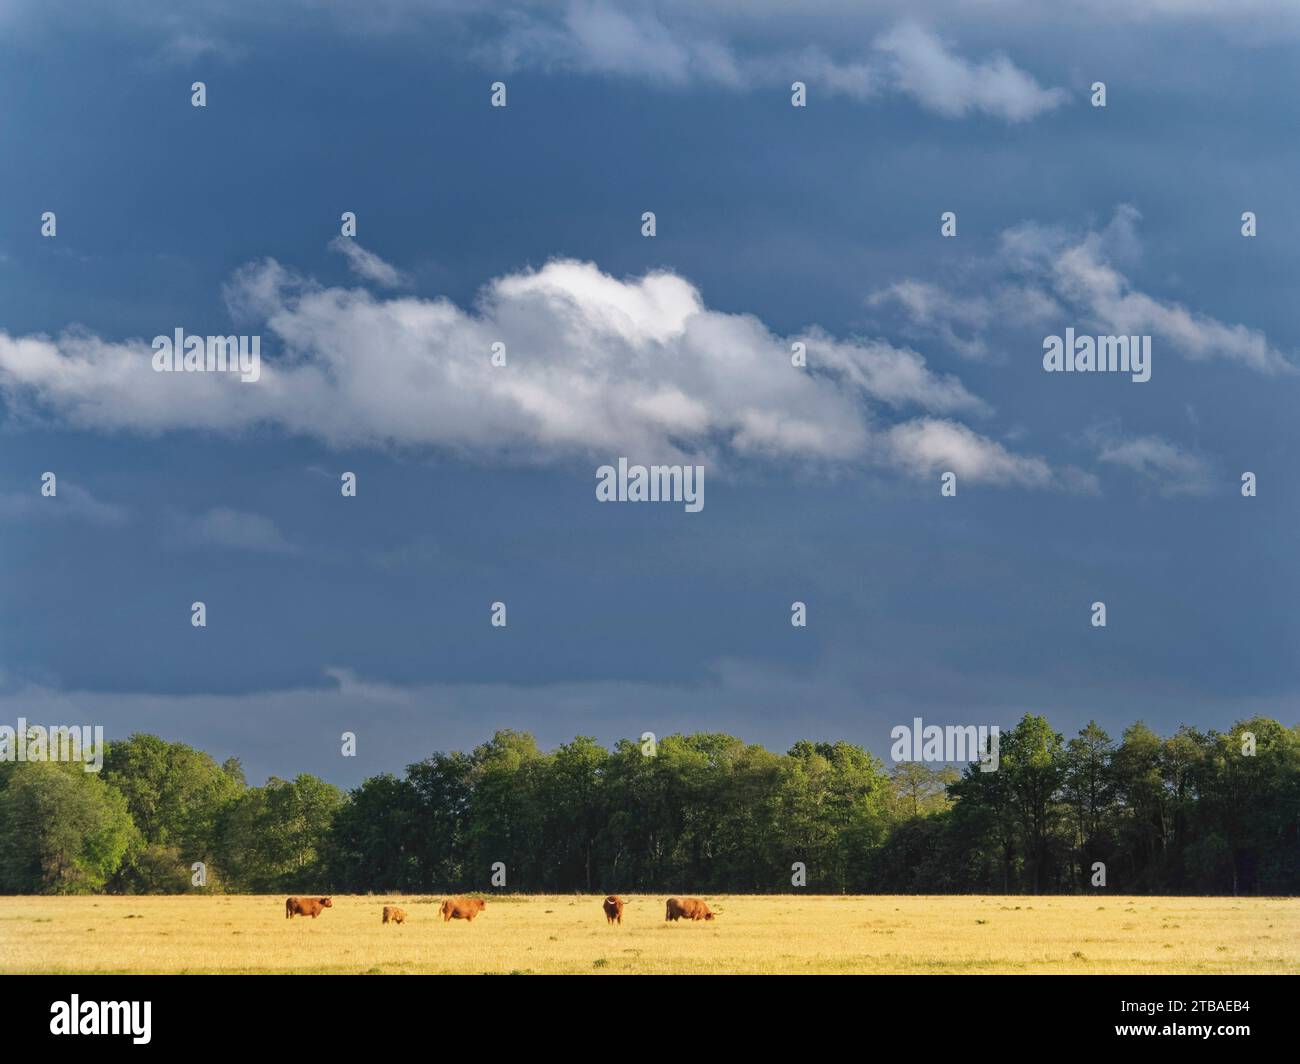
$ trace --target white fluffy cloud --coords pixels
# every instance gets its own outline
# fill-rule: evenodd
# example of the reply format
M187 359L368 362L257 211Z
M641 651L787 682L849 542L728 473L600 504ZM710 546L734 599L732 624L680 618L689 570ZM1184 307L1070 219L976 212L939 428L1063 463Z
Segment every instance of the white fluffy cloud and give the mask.
M876 42L876 48L890 58L888 81L897 90L916 99L922 106L945 117L958 118L973 113L982 113L1012 122L1023 121L1055 108L1066 101L1068 95L1060 88L1044 89L1028 74L1016 67L1006 55L999 54L977 62L967 60L949 50L940 39L915 23L905 23L891 30Z
M932 476L945 471L955 472L959 482L988 483L1020 486L1027 488L1055 488L1093 495L1100 490L1096 476L1074 467L1066 467L1055 471L1040 457L1017 455L998 442L979 435L963 424L948 419L918 418L892 427L887 434L887 444L896 464L918 476Z
M973 479L1037 487L1051 480L1042 459L1018 459L951 418L960 415L985 416L989 410L954 377L933 372L919 353L878 340L837 339L814 327L798 337L776 337L756 316L712 311L691 283L665 270L626 280L609 276L590 263L562 260L490 281L471 311L440 298L377 297L363 288L324 287L268 259L239 270L225 293L233 312L262 324L264 355L260 381L244 383L235 374L155 373L144 340L111 341L76 330L56 337L0 335L0 387L8 398L81 427L155 432L190 429L235 432L264 423L335 445L436 447L480 458L544 462L577 456L662 461L704 456L720 464L762 458L829 463L882 463L920 474L946 459ZM808 368L790 364L795 339L807 344ZM507 365L492 365L492 345L505 343ZM939 419L892 431L891 424L920 416Z
M1224 358L1265 374L1295 373L1296 363L1270 344L1264 333L1241 324L1231 324L1137 290L1118 265L1138 256L1141 244L1135 228L1141 214L1127 204L1118 208L1112 221L1102 229L1077 234L1031 222L1003 232L996 260L971 271L980 290L969 293L948 291L930 283L908 279L871 294L867 301L873 306L896 305L915 330L939 336L965 356L981 356L987 350L985 332L995 324L1036 328L1054 317L1059 328L1071 325L1113 335L1152 335L1162 342L1161 348L1196 362ZM988 294L990 272L1001 276Z

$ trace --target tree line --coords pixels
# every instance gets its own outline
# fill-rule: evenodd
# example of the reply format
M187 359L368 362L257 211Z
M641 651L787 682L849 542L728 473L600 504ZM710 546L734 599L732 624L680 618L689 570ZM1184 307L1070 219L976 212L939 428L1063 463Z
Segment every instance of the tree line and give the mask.
M1089 892L1289 895L1300 893L1300 730L1261 716L1238 722L1226 733L1184 726L1167 738L1136 722L1116 741L1094 722L1067 741L1042 717L1029 714L1001 738L997 771L906 762L890 765L848 742L798 742L783 755L723 734L672 735L653 746L623 739L610 750L584 736L545 752L529 734L504 729L470 752L435 753L397 775L378 774L347 793L311 774L249 787L237 758L221 764L199 750L143 733L108 744L101 773L86 773L79 763L0 762L0 893L350 892L433 893L490 889L493 865L504 864L505 890L532 892L819 892L824 893Z

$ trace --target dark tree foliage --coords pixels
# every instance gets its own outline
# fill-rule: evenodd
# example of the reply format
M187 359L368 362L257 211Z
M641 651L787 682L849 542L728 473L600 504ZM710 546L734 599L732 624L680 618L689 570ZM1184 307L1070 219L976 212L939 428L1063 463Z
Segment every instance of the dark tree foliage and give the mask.
M470 754L437 755L409 768L404 790L366 816L365 829L338 840L338 858L348 889L463 889L487 887L493 862L506 864L508 888L526 891L789 891L796 861L806 867L806 890L826 892L1000 892L1295 893L1300 887L1300 732L1263 717L1241 721L1226 735L1185 727L1164 740L1139 722L1116 742L1093 721L1068 743L1042 716L1028 715L1001 737L997 771L901 764L888 773L870 753L851 744L800 742L782 756L723 734L670 735L649 756L638 742L623 740L608 752L587 737L543 754L530 737L504 731ZM400 838L407 875L393 879L391 847ZM367 800L373 779L351 794L349 808Z
M471 752L435 753L398 775L373 776L347 794L310 775L249 788L235 760L220 764L188 747L141 734L110 746L101 778L39 764L0 764L0 892L193 890L189 869L202 860L209 890L431 893L489 889L494 865L504 864L507 890L559 892L1067 892L1295 894L1300 891L1300 730L1257 716L1221 733L1186 727L1163 739L1139 721L1115 740L1093 721L1067 742L1043 717L1030 714L1000 736L997 769L904 763L886 767L865 749L846 743L799 742L783 755L723 734L672 735L652 745L623 739L610 750L582 735L548 753L528 734L503 730Z

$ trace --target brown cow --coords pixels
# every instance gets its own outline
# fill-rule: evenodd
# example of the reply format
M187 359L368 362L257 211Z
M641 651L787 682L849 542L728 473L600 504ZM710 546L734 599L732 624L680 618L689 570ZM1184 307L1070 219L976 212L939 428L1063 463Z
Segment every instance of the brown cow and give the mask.
M285 908L286 918L291 919L294 915L311 916L314 920L324 908L332 907L332 899L328 897L314 898L303 898L295 896L286 899Z
M606 898L603 903L603 908L609 924L621 923L624 906L623 900L618 896L611 895Z
M402 924L406 918L406 914L404 910L395 906L384 906L382 912L382 923L387 924L391 922L398 924Z
M706 920L714 920L715 915L703 901L697 898L689 897L669 898L666 903L666 921L675 921L682 918L687 918L693 921Z
M483 899L475 898L458 897L445 900L440 910L445 924L452 919L463 919L471 922L477 914L485 909L486 903Z

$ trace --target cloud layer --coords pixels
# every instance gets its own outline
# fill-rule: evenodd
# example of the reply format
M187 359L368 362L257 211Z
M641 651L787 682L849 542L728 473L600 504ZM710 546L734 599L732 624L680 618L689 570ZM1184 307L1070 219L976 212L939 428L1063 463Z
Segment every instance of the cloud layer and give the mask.
M1062 105L1069 96L1063 89L1045 88L1002 53L972 60L964 57L932 31L912 21L902 21L876 36L866 54L837 58L814 44L792 52L768 47L759 51L739 48L716 23L704 25L683 18L665 22L653 10L585 0L574 0L555 12L535 12L515 18L503 35L479 50L484 59L509 71L534 68L565 70L638 79L675 88L704 83L739 90L787 86L795 80L804 81L813 96L844 96L861 101L893 95L910 98L927 110L949 119L981 114L1012 122L1026 121Z

